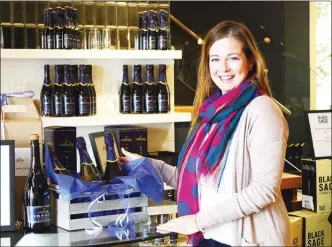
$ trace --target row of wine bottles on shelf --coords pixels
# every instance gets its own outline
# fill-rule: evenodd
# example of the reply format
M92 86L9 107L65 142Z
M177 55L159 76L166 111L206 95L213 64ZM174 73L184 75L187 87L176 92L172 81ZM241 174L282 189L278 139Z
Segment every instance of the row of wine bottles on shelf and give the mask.
M141 71L141 65L133 65L134 74L132 84L129 83L128 72L128 65L123 65L123 74L121 86L120 91L120 113L166 113L170 111L170 94L169 87L167 83L166 72L166 64L159 64L159 77L157 82L155 81L154 74L154 65L146 65L146 81L142 84Z
M80 49L81 47L80 32L78 27L77 16L77 10L71 7L67 6L64 8L56 7L55 12L52 8L44 9L44 26L41 37L41 49Z
M139 27L138 34L135 40L135 48L141 50L166 50L170 48L170 34L168 26L169 26L168 21L169 17L168 12L164 10L160 10L158 16L158 12L153 10L139 12Z
M78 65L54 65L54 82L52 85L50 78L50 65L44 65L44 80L40 96L41 108L41 115L44 116L63 117L80 116L90 116L96 114L96 93L92 78L92 65L79 65L80 76L78 80Z

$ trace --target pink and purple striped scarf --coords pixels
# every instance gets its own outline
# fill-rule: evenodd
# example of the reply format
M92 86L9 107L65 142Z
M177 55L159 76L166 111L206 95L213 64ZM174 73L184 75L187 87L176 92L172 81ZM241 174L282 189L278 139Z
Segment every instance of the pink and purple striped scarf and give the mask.
M258 89L253 82L254 77L248 79L232 90L222 96L219 90L206 100L199 109L200 121L193 129L190 134L179 155L178 164L178 179L177 183L178 195L177 200L179 216L195 214L199 211L198 196L198 182L201 176L206 176L218 174L220 180L226 163L221 161L225 153L226 147L231 141L233 133L246 106L256 97L264 93ZM204 238L202 233L198 232L189 236L188 241L191 244L196 245Z

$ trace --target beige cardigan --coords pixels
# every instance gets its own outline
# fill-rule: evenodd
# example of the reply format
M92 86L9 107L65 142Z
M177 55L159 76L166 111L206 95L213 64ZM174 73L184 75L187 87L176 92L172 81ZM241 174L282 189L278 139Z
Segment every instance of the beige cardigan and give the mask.
M281 196L280 187L288 135L288 126L278 106L267 96L261 96L254 99L246 108L234 133L229 149L227 164L230 168L233 175L230 186L231 196L221 203L208 207L201 207L197 215L197 225L208 233L210 229L215 228L219 225L228 224L232 225L232 246L290 246L290 227L286 208ZM155 165L161 172L163 181L176 189L177 168L167 165L161 161L155 161ZM201 206L209 203L200 202Z

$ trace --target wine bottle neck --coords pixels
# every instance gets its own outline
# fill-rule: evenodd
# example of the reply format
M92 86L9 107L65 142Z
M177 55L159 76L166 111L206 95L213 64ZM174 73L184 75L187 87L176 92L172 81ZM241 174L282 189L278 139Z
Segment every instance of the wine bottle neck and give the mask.
M80 157L80 163L83 164L81 163L86 163L91 164L92 162L91 158L90 157L86 148L82 147L78 147L78 149Z
M31 166L30 171L32 170L36 170L41 169L40 153L39 144L32 144L31 149Z

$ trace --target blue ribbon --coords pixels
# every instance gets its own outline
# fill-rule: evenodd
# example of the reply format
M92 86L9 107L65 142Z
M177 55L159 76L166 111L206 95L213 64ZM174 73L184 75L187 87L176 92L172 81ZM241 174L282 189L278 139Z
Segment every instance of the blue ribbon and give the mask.
M48 145L45 145L45 167L46 173L52 183L58 185L58 192L61 199L67 202L77 198L84 200L87 198L78 198L84 195L88 195L89 201L92 201L89 206L88 213L91 222L98 228L91 231L95 233L103 230L103 227L92 219L92 208L95 203L102 203L105 199L105 194L112 193L117 195L123 204L124 214L121 214L116 221L110 222L107 227L108 231L111 236L120 236L128 238L134 236L133 225L134 222L130 214L130 205L126 204L126 200L123 200L125 195L129 195L134 190L139 191L157 203L162 202L164 190L160 172L153 166L148 158L142 158L128 162L128 163L122 166L126 176L116 177L111 180L107 185L105 181L91 182L80 180L77 175L72 174L72 176L54 173L54 165Z
M1 100L0 104L1 106L6 105L8 104L7 99L9 97L15 97L26 98L30 98L34 96L34 91L30 90L26 90L28 91L16 92L11 92L5 93L1 93Z

